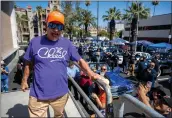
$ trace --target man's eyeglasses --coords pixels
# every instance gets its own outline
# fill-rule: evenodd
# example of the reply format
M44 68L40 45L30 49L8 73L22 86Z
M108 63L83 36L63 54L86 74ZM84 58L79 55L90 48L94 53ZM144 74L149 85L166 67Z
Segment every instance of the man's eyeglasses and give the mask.
M100 70L108 70L104 68L103 68Z
M60 31L62 31L64 29L64 25L50 22L49 24L48 22L48 28L55 29L55 28L59 30Z

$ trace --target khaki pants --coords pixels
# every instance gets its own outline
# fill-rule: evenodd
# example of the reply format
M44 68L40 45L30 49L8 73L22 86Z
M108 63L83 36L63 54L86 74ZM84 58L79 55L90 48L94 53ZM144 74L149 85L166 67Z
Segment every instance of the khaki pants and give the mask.
M47 117L47 112L49 105L53 108L54 112L54 116L55 118L58 117L63 117L63 114L64 108L67 102L69 94L68 96L68 94L64 94L66 95L56 98L58 99L52 100L38 100L37 98L30 96L29 99L29 106L28 104L29 113L30 117Z
M129 73L131 76L135 76L134 69L135 71L135 64L130 64L130 68L129 71L130 69Z

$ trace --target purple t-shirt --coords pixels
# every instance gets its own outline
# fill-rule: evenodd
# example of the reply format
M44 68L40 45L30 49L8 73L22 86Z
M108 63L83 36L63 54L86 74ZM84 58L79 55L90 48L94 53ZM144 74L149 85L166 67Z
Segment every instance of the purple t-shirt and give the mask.
M59 40L55 41L48 40L46 36L45 35L41 37L36 37L31 40L27 50L23 58L29 61L32 61L34 65L34 69L33 76L34 80L30 90L30 96L36 97L37 98L41 100L55 99L56 98L65 95L68 91L68 84L67 71L68 61L70 60L75 61L79 61L81 58L78 53L76 49L70 41L70 40L60 37Z

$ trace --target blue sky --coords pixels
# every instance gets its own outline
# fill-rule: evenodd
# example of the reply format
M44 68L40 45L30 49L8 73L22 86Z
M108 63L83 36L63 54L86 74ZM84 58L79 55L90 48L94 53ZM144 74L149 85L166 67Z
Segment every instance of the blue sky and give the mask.
M110 8L116 7L118 10L119 8L123 15L125 13L124 9L126 9L127 5L130 5L131 3L130 1L129 3L122 1L110 1L106 2L104 1L100 1L99 4L99 13L98 11L99 17L99 26L107 26L107 21L105 22L103 21L102 16L105 15L106 15L106 11ZM159 15L164 14L172 13L172 9L171 2L169 1L160 1L159 5L157 6L156 7L155 15ZM17 6L24 8L26 8L29 4L34 9L39 5L43 7L44 8L46 8L48 4L48 2L46 1L28 1L30 2L24 1L18 1L16 2ZM88 8L88 10L92 11L93 14L96 18L97 16L97 2L95 1L91 1L91 5ZM147 7L151 9L151 15L153 14L153 10L154 8L152 4L151 5L151 1L147 2L143 2L143 4L146 8ZM85 7L85 2L81 2L80 7L85 8L83 9L87 9L86 5Z

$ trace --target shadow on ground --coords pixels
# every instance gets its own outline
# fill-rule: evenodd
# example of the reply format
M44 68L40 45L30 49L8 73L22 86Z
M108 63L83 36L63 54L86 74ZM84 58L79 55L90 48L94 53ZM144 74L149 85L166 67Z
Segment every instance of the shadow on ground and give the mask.
M14 107L9 109L6 114L7 114L9 118L17 118L21 117L22 118L28 118L29 117L28 106L26 105L18 104L17 103Z

